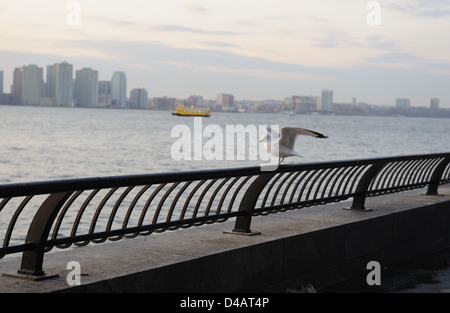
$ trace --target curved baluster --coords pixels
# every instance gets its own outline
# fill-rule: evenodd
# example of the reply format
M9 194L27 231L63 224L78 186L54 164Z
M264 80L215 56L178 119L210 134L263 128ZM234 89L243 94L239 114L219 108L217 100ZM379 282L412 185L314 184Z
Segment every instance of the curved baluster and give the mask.
M13 231L18 218L26 206L33 197L34 196L27 196L20 204L14 213L11 219L9 224L4 238L3 247L8 247L11 237Z
M121 195L114 206L107 223L106 231L110 231L118 210L121 204L125 198L131 191L131 190L135 188L135 186L129 186ZM124 235L117 235L119 236L107 238L109 239L107 240L113 241L117 241L124 237L122 236Z
M66 213L73 203L83 192L83 190L75 192L72 196L71 196L62 209L55 224L51 238L52 239L56 239L58 235L61 225ZM70 247L73 243L69 243L67 244L57 245L58 248L63 249Z
M97 208L92 219L91 224L89 230L89 234L93 234L95 230L97 223L99 217L104 207L113 194L120 188L116 187L111 189L110 189L108 193L105 195L100 203ZM105 242L108 238L101 238L99 239L92 239L92 242L97 243L101 243Z
M78 211L77 215L73 224L70 237L75 237L82 217L88 205L97 194L100 190L96 189L97 190L93 190L85 200L82 205ZM90 241L91 240L87 240L83 242L74 243L75 245L79 247L87 245Z
M180 189L172 202L172 203L167 216L167 221L170 221L172 217L173 213L175 209L176 204L177 204L179 199L192 182L193 181L188 181L187 183L186 181L182 188L180 188ZM169 230L175 230L181 227L179 226L175 226L173 227L169 227ZM182 213L181 213L182 215L184 214Z
M129 220L134 209L138 201L143 195L151 186L152 185L145 185L139 192L132 201L128 209L123 222L122 227L124 229L127 227ZM124 237L129 239L137 237L139 234L139 232L134 232L136 233L124 235Z

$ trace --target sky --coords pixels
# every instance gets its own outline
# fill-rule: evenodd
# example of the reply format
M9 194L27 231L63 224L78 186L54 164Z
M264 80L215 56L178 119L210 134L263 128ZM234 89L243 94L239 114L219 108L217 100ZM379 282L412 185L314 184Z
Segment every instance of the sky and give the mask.
M193 95L200 95L207 99L215 99L218 93L232 93L237 100L283 99L294 95L320 95L322 89L334 89L334 102L350 102L354 96L360 102L383 105L394 105L396 98L411 98L411 106L429 106L430 98L439 97L441 107L450 108L450 1L408 0L384 0L376 1L354 0L221 0L189 0L185 1L165 0L82 0L76 1L54 0L0 1L0 70L4 71L4 90L10 90L13 68L28 64L36 64L41 67L65 61L74 65L74 70L89 67L99 71L99 80L110 80L114 71L126 71L129 91L134 88L147 88L150 97L170 96L183 99Z

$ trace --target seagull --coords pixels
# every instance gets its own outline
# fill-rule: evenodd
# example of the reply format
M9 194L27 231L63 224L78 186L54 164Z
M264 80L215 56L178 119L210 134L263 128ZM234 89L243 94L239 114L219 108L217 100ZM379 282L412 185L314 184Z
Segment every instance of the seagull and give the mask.
M269 127L267 127L267 133L260 141L264 142L265 147L267 152L279 158L279 164L284 161L284 157L296 156L303 157L293 150L296 140L299 135L303 135L310 136L317 138L328 138L328 137L320 133L310 130L302 128L296 127L286 126L281 128L281 137L277 131L273 130Z

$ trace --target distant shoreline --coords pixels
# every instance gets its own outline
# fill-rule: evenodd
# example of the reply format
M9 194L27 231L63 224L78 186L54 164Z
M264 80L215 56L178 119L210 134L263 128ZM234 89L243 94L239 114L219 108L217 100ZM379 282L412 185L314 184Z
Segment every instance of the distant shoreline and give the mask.
M296 112L291 110L275 111L230 111L226 112L211 108L211 112L215 114L219 113L252 114L270 114L303 115L321 115L344 116L378 117L410 118L412 117L433 118L450 118L450 109L442 108L433 110L429 108L421 107L412 107L408 109L400 109L393 107L371 106L372 111L368 111L360 112L361 108L358 110L349 110L345 111L338 109L334 112L323 112L319 111L307 112ZM34 105L24 105L0 104L0 106L19 107L34 107L51 108L78 109L125 110L165 111L170 112L174 109L150 108L113 107L102 107L70 106L72 107L64 106Z

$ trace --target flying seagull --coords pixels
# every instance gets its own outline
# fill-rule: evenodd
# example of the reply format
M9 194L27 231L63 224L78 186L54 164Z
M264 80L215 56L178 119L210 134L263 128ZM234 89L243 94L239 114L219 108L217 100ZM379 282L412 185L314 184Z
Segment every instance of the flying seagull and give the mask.
M269 127L267 127L267 133L261 141L263 141L267 152L279 158L279 164L283 161L285 157L295 156L302 157L302 156L292 149L294 149L294 145L298 136L301 135L311 136L317 138L328 138L328 137L320 133L310 130L302 128L296 127L286 126L281 128L281 137L277 131L273 130Z

